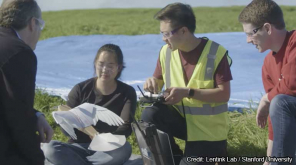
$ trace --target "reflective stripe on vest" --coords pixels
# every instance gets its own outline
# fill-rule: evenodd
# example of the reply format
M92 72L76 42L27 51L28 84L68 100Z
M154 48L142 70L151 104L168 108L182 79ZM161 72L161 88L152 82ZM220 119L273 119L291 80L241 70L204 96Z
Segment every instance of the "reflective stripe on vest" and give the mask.
M168 46L166 53L165 66L166 72L165 77L166 81L165 86L166 84L166 89L170 87L171 86L170 75L170 67L171 55L171 51Z
M203 107L194 107L184 106L185 112L185 114L198 115L213 115L222 114L220 113L226 112L228 111L228 107L227 104L223 104L215 107L211 107L211 105L207 104L203 104ZM180 105L174 105L179 109L180 113L182 110L182 115L183 113L183 107Z
M217 51L219 46L219 44L217 44L217 43L213 41L208 55L207 56L208 58L206 66L206 72L204 80L211 80L213 76L214 72L214 64L216 56Z

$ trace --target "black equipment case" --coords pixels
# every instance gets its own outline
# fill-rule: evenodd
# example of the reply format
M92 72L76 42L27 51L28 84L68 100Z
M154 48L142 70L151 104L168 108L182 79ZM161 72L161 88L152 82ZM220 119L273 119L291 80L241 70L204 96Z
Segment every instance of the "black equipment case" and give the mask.
M174 165L174 162L171 149L169 138L167 134L159 130L157 130L154 124L148 123L142 121L136 122L136 121L132 123L133 132L134 131L136 136L140 151L143 159L144 165Z

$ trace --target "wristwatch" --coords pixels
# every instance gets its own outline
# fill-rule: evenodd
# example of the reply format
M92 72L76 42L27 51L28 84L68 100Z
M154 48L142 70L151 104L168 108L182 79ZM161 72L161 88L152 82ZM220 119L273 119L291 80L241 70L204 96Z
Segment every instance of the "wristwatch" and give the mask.
M194 90L193 89L189 89L188 92L188 97L193 97L194 95Z

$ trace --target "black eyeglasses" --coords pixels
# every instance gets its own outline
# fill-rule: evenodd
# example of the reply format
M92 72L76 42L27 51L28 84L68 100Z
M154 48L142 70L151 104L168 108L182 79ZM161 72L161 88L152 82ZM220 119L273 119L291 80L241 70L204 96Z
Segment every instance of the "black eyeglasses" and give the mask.
M254 33L255 35L259 30L260 29L264 26L262 24L261 26L252 30Z
M254 32L252 33L247 33L245 34L249 37L253 37L253 35L255 35L259 30L260 29L265 25L261 25L261 26L252 30Z

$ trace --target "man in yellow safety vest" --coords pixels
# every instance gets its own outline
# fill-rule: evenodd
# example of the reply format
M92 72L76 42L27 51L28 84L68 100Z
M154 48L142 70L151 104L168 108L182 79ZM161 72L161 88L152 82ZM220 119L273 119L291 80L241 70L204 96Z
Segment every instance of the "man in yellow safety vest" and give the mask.
M228 107L227 103L230 96L230 81L232 77L230 69L231 60L226 49L217 43L206 38L198 38L194 36L196 25L195 16L190 6L182 3L174 3L168 5L162 9L155 15L155 19L160 20L160 31L163 36L163 41L167 43L161 48L155 71L152 77L147 79L144 85L144 90L154 93L159 93L160 89L164 86L166 95L164 104L156 104L152 107L145 109L142 114L142 120L155 124L157 128L165 132L169 135L175 162L176 165L181 164L215 164L215 162L220 162L224 165L223 156L226 160L227 150L227 136L229 129L229 120L227 115ZM177 137L186 141L184 157L182 152L173 137ZM221 159L209 159L217 157ZM201 159L191 159L198 157Z

